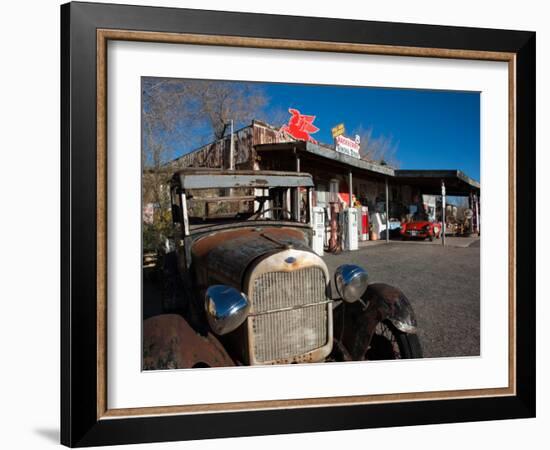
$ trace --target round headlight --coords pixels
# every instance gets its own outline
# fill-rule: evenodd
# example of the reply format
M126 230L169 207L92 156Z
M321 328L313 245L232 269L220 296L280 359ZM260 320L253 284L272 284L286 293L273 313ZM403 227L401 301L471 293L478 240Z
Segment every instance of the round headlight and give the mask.
M339 267L338 268L335 273L335 278L336 288L341 298L348 303L352 303L358 301L364 293L368 285L368 274L364 269L356 265L346 264Z
M215 334L222 335L233 331L237 328L246 320L250 308L250 304L245 294L232 287L223 285L213 285L206 290L205 297L205 307L208 323Z

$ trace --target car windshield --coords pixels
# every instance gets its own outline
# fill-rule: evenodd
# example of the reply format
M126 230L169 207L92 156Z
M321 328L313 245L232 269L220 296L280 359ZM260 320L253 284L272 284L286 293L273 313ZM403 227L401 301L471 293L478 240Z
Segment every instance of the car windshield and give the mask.
M429 220L429 216L423 211L417 211L413 216L413 220L416 221L427 221Z
M187 216L190 230L195 230L199 228L220 224L245 221L279 221L299 223L309 223L309 196L308 189L303 187L268 187L266 188L224 188L194 189L186 191Z

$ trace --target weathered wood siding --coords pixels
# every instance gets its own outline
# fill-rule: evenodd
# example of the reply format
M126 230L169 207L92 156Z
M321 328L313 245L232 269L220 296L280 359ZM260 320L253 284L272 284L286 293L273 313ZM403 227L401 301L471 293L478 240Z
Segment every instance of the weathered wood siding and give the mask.
M276 129L257 121L253 121L251 125L238 130L234 134L234 167L237 169L253 169L255 158L254 146L258 144L282 142L282 139L289 139L280 135ZM169 170L176 170L188 167L198 167L219 168L228 169L230 166L230 135L224 138L199 148L176 159L168 164Z

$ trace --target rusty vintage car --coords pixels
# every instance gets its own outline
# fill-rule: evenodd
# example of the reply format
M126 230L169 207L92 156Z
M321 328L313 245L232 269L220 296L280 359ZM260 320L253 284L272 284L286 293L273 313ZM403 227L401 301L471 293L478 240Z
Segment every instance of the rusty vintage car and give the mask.
M347 264L341 266L331 275L324 260L312 251L312 176L306 173L199 169L186 169L174 174L171 183L172 211L176 235L176 250L165 257L164 272L167 287L164 297L164 313L145 320L143 369L181 368L239 365L258 365L382 359L417 358L422 356L414 313L408 300L399 289L385 284L368 284L367 272L359 266Z

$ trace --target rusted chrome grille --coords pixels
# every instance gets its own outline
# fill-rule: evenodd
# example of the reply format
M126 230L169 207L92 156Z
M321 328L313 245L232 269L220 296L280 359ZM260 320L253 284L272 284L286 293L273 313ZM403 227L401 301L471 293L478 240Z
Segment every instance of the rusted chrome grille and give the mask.
M288 272L272 272L264 274L257 278L254 283L253 300L253 313L255 314L292 307L325 301L326 299L326 285L324 271L318 267L310 267Z
M293 358L305 354L323 346L327 343L328 323L328 308L326 290L326 283L324 271L318 267L309 267L289 272L272 272L263 274L254 281L252 300L252 313L253 351L256 362L266 362Z
M327 309L330 305L326 303L311 306L259 315L251 317L254 334L254 353L257 362L264 362L287 359L304 354L321 347L327 343Z

